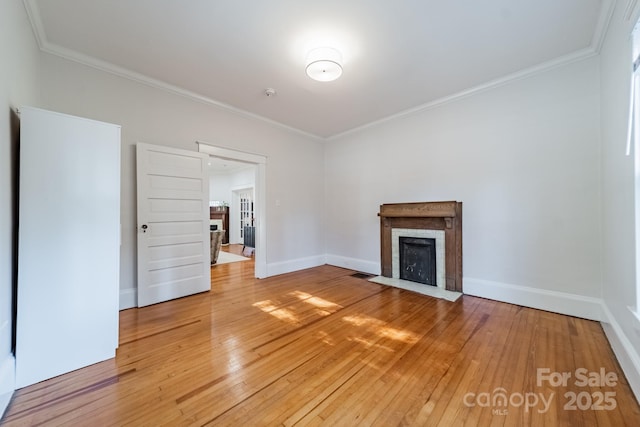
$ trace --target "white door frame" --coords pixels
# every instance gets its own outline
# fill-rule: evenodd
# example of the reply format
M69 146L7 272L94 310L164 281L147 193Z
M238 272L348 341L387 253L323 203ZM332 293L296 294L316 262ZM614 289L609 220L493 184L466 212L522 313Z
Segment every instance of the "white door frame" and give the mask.
M198 151L216 157L255 165L254 195L255 199L254 202L256 233L255 274L255 278L263 278L267 277L267 267L266 228L267 224L266 215L266 169L267 157L263 155L255 154L217 146L205 142L197 141L198 147Z

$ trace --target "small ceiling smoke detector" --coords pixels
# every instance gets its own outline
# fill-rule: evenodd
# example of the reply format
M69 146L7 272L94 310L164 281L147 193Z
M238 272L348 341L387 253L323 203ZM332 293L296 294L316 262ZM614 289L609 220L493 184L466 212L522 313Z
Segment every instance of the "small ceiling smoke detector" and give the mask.
M325 82L336 80L338 78L342 75L342 56L340 52L332 48L326 47L323 47L314 49L308 53L305 72L311 78L318 81Z
M272 97L276 95L276 90L272 88L268 88L264 90L266 91L264 92L267 97Z

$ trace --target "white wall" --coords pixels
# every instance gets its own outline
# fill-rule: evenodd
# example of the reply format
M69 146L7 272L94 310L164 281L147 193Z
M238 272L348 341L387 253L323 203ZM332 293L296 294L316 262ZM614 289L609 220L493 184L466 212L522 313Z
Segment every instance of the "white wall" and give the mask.
M41 72L44 108L122 125L122 212L123 240L121 252L121 296L121 307L131 306L136 285L135 160L134 146L137 141L197 151L196 141L202 141L233 149L260 154L267 157L266 173L267 265L269 271L284 272L304 266L323 264L324 244L321 225L322 199L315 197L299 198L298 194L323 194L323 145L310 137L164 91L47 54L43 54ZM303 233L311 237L304 243L295 237ZM275 200L281 200L280 206L276 206Z
M255 166L247 166L247 167L228 172L212 172L210 176L210 201L223 201L230 205L232 200L232 191L239 188L255 187Z
M255 166L249 166L249 167L237 170L233 173L229 174L230 178L229 185L230 183L230 190L235 190L240 188L255 187Z
M545 301L579 300L578 315L595 319L602 275L600 243L599 77L598 58L593 57L442 105L380 123L332 140L326 147L326 193L328 238L327 251L329 263L379 272L379 205L385 203L457 200L463 202L463 271L465 292L523 304L534 294Z
M18 146L17 125L11 121L11 110L24 105L38 105L38 92L37 75L39 52L22 2L11 0L0 0L0 416L4 411L14 388L14 359L12 353L12 316L13 276L15 272L13 266L14 251L13 246L13 237L17 231L14 227L14 188L13 175L17 167L15 160Z
M209 189L210 197L210 201L216 201L230 203L230 193L231 195L229 180L229 174L225 173L218 173L214 172L210 174L210 184Z
M603 221L603 284L602 295L606 307L605 311L608 318L603 326L630 383L636 395L640 400L640 324L628 307L636 304L636 281L634 199L634 162L632 156L625 156L631 68L631 31L636 19L626 20L623 14L625 2L618 2L600 56L601 78L602 143ZM633 15L638 16L638 11Z

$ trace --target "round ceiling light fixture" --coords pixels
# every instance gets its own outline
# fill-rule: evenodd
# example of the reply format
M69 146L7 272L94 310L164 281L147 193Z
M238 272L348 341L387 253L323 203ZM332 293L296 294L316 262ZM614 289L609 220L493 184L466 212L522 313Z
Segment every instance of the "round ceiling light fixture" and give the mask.
M311 50L307 56L306 67L306 74L312 79L323 82L327 82L335 80L342 75L342 55L335 49L326 47L322 47Z

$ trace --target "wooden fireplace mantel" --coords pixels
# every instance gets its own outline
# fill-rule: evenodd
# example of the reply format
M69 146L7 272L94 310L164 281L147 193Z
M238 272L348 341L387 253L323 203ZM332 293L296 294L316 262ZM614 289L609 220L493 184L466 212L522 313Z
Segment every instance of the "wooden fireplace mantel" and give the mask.
M381 264L382 276L392 277L392 228L438 230L445 230L445 288L448 290L462 292L462 202L452 201L445 202L429 202L386 204L380 205L380 210L378 214L380 218L381 248Z

